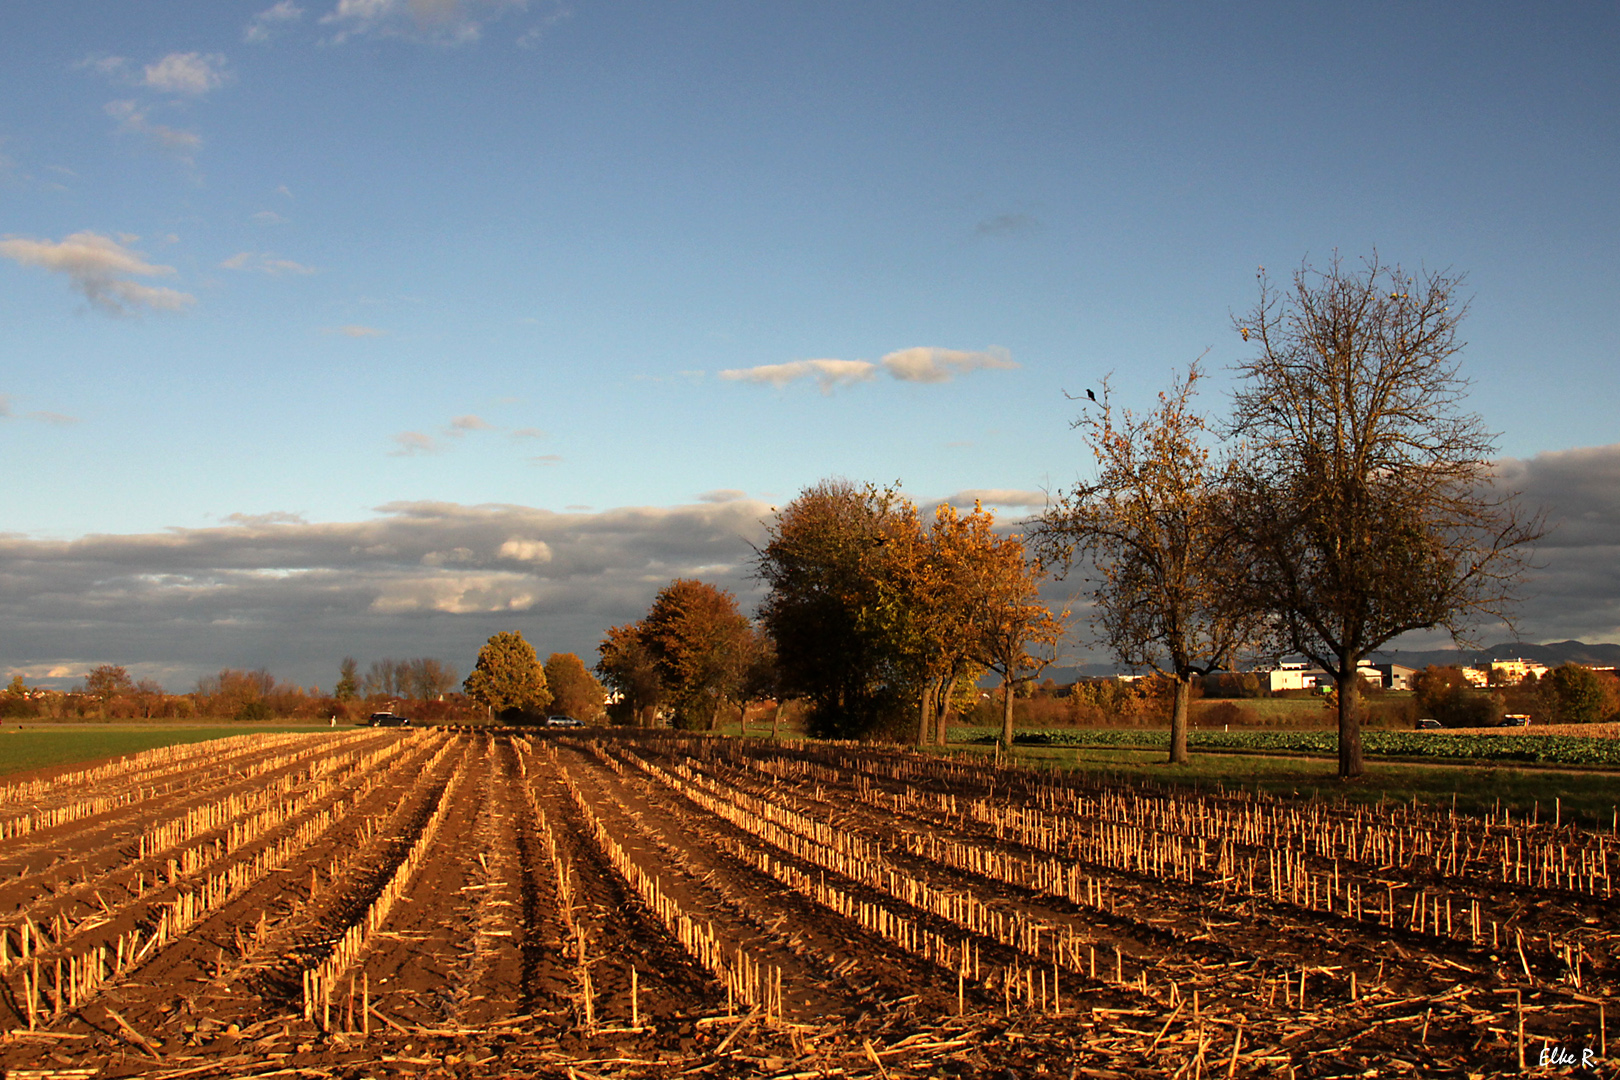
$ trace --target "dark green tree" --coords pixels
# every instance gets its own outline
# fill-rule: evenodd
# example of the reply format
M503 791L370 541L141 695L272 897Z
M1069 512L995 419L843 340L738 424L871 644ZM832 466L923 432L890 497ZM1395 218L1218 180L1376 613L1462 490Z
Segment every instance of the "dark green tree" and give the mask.
M1541 680L1541 690L1550 701L1558 721L1564 723L1593 723L1602 720L1607 697L1600 676L1590 668L1580 664L1566 663L1547 673Z
M642 636L639 621L616 627L610 627L598 648L599 660L595 669L613 697L606 710L613 723L645 727L653 726L658 711L665 699L665 691L656 656Z
M759 615L776 646L782 693L808 702L807 726L816 737L859 738L885 729L898 733L912 696L904 613L896 606L893 582L896 543L916 525L897 493L830 479L806 489L769 524L766 544L758 553L755 572L770 588Z
M1434 719L1446 727L1472 727L1491 726L1499 720L1502 710L1494 696L1472 687L1459 667L1430 665L1413 676L1412 689L1419 715Z
M340 664L340 677L335 686L333 696L340 701L350 701L359 698L360 685L357 676L357 660L351 656L344 658Z

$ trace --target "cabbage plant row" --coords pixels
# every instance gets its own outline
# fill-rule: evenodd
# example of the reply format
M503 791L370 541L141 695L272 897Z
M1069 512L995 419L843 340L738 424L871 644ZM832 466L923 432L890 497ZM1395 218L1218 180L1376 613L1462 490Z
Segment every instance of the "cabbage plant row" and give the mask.
M1363 731L1364 748L1367 755L1458 760L1526 762L1575 765L1620 766L1620 739L1556 735L1387 731ZM1189 732L1189 744L1193 749L1304 753L1331 755L1337 753L1335 731L1196 731ZM1161 729L1057 729L1020 732L1015 741L1027 745L1168 749L1168 731ZM972 742L994 739L989 729L967 729L963 732Z

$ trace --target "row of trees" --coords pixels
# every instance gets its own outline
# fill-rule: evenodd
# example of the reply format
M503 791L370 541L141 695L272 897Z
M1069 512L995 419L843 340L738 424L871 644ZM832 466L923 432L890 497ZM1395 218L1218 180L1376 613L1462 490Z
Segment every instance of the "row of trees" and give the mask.
M965 516L949 505L940 506L925 526L915 506L895 491L829 479L805 491L777 516L757 557L757 573L770 589L759 612L762 626L776 646L777 691L807 701L809 729L816 735L844 738L915 730L918 743L943 742L945 725L957 692L990 671L1001 679L1004 741L1012 740L1012 694L1052 660L1064 623L1039 600L1040 573L1021 537L996 532L994 516L978 505Z
M345 656L340 665L339 677L332 696L342 701L381 698L433 701L453 691L459 679L455 666L434 658L422 658L402 660L385 659L372 662L363 678L358 675L358 660Z
M552 653L542 665L533 646L517 631L502 631L490 637L480 651L474 667L462 685L466 698L482 707L487 717L506 723L535 723L549 712L563 714L590 724L604 717L606 691L589 673L581 659L574 653Z
M1419 711L1449 727L1491 726L1508 713L1528 714L1545 723L1594 723L1620 716L1620 679L1612 672L1599 672L1581 664L1567 663L1538 678L1534 674L1513 685L1483 691L1471 685L1460 668L1453 666L1430 666L1413 677L1413 692Z
M776 653L770 638L740 611L733 593L697 580L677 579L660 591L643 619L609 629L600 645L596 669L616 697L610 712L616 721L648 727L659 714L666 714L675 727L710 731L732 707L745 719L750 703L766 700L781 702Z
M324 720L332 716L348 716L345 703L322 695L319 688L279 681L266 670L225 669L199 679L194 692L172 695L151 679L134 680L123 665L102 664L87 673L81 685L65 693L27 687L20 676L14 676L0 698L0 716L16 719L43 717L59 719L182 719L194 717L218 717L249 721L282 717Z
M1259 300L1233 327L1257 352L1237 367L1240 380L1222 454L1210 450L1213 423L1192 404L1202 374L1196 363L1148 415L1115 414L1107 387L1076 423L1099 462L1098 478L1061 494L1035 531L1039 551L1059 571L1083 564L1093 585L1095 635L1127 666L1153 668L1176 681L1171 760L1186 760L1186 705L1192 680L1246 655L1303 654L1328 672L1336 683L1340 775L1363 773L1358 666L1370 652L1409 631L1441 628L1461 643L1471 625L1485 618L1505 618L1543 520L1492 486L1493 436L1462 405L1467 385L1458 368L1461 278L1444 273L1408 274L1372 259L1356 271L1335 260L1321 273L1304 266L1280 289L1261 272Z

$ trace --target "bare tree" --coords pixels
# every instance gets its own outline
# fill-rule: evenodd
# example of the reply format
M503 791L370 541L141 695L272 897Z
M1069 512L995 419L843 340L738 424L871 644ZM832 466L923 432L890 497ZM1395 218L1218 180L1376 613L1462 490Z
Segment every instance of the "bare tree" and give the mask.
M1138 416L1126 410L1116 421L1106 380L1101 399L1074 422L1098 462L1098 478L1061 494L1036 526L1035 541L1043 559L1067 573L1078 558L1091 564L1094 638L1126 666L1151 669L1171 679L1174 687L1169 761L1188 762L1187 734L1193 680L1226 667L1259 636L1258 620L1231 599L1241 549L1230 508L1230 465L1213 459L1206 444L1207 419L1192 406L1202 371L1195 362L1149 414Z
M1252 549L1242 595L1268 618L1285 645L1315 661L1335 679L1338 691L1339 774L1348 778L1363 773L1357 666L1368 653L1405 632L1439 627L1459 640L1481 616L1506 617L1535 540L1543 534L1542 519L1493 486L1494 436L1462 405L1468 385L1459 373L1457 329L1468 307L1458 294L1463 278L1443 271L1414 276L1370 258L1358 272L1335 259L1321 272L1304 264L1285 291L1260 272L1260 299L1235 328L1259 353L1237 368L1245 383L1236 395L1233 432L1246 443L1239 505Z

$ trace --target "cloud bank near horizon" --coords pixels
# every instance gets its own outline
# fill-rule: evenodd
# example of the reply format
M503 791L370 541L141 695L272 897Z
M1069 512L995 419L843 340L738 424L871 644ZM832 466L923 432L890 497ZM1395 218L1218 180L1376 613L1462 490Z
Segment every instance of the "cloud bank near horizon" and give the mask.
M676 577L697 577L733 591L750 612L762 595L750 571L773 507L736 490L706 492L692 505L563 513L523 506L406 502L383 505L372 520L313 524L291 514L232 515L219 527L136 535L91 535L67 542L0 535L0 600L9 614L0 671L65 687L99 662L120 663L179 692L219 667L267 667L279 677L329 687L342 657L437 656L467 669L484 639L498 630L519 629L543 652L574 651L591 663L604 629L642 616L656 591ZM1620 640L1620 443L1499 461L1502 482L1548 513L1552 526L1524 589L1519 627L1525 640ZM969 506L975 497L1003 508L1005 520L1040 511L1044 493L1017 489L961 491L937 501ZM1073 579L1047 589L1052 598L1084 587ZM1063 664L1085 657L1080 649L1066 651Z

